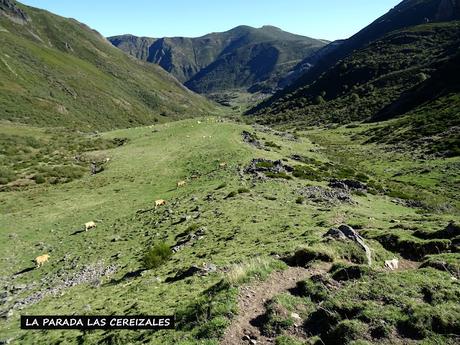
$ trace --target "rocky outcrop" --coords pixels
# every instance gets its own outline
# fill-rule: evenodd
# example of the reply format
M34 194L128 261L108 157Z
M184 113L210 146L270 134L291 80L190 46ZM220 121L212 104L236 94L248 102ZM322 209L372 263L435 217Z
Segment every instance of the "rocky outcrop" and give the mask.
M372 264L371 251L369 247L366 244L363 237L358 234L353 228L347 225L342 225L337 229L333 228L328 231L323 237L329 237L337 239L347 240L351 240L355 242L361 246L364 250L366 254L367 262L369 266Z
M6 16L6 17L15 22L18 24L24 24L30 21L30 17L21 9L17 6L15 1L11 0L0 0L0 15Z
M348 190L339 188L329 188L318 186L307 186L309 187L302 188L299 192L301 195L315 202L317 202L335 205L341 203L354 203Z

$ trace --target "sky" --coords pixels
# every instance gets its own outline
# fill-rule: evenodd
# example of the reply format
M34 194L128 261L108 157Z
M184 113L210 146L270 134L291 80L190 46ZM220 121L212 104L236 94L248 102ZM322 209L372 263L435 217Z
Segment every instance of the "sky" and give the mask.
M160 0L19 0L24 4L45 9L62 16L74 18L88 25L105 36L110 36L129 33L137 36L160 37L182 36L197 37L208 33L225 31L239 25L258 27L269 25L277 26L286 31L311 37L330 40L347 38L366 26L398 4L402 0Z

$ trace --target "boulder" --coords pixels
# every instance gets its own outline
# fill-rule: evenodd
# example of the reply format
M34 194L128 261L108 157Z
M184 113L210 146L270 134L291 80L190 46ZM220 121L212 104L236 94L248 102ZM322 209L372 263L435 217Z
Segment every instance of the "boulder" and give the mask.
M331 237L335 239L346 239L351 240L357 243L365 250L368 263L369 267L371 265L372 261L370 248L365 244L364 238L358 234L359 233L350 226L344 224L337 229L333 228L328 231L323 237Z

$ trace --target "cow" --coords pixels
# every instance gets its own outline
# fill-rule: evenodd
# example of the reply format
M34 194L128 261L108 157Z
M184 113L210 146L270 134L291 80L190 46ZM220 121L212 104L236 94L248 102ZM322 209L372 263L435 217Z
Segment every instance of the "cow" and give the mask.
M180 187L184 187L186 185L186 181L182 180L183 181L178 181L177 184L178 189Z
M391 270L397 270L399 266L399 260L395 258L391 260L385 260L384 265L387 268Z
M225 162L223 162L219 164L220 169L221 168L223 168L227 167L227 163Z
M90 221L90 222L85 223L85 231L89 231L88 230L96 227L96 223L94 221Z
M49 260L50 256L49 254L45 254L40 256L39 256L35 258L36 266L37 264L36 268L40 268L43 264Z
M166 201L162 199L158 199L160 200L156 200L155 203L155 207L157 207L162 206L166 204Z

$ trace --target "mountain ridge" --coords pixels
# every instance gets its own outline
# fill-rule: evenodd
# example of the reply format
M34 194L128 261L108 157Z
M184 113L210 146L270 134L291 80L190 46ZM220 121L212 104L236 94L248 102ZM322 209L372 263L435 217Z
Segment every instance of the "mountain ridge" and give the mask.
M268 25L257 28L245 25L241 25L227 31L210 33L199 37L166 37L160 38L140 37L128 34L109 37L109 41L117 47L130 54L142 60L158 64L173 75L191 89L200 93L208 93L232 89L244 89L248 90L263 89L270 92L278 87L278 82L287 71L307 56L325 45L328 42L286 32L276 27ZM251 65L257 64L263 67L263 71L255 69ZM271 59L264 60L263 55L268 55Z
M268 106L288 94L293 92L297 89L310 84L323 73L355 50L362 49L370 43L393 31L407 27L423 24L429 22L437 22L448 21L460 18L460 2L456 0L404 0L385 14L377 19L354 35L344 41L337 49L333 49L322 57L322 61L307 71L291 84L254 108L251 112L255 112L258 110Z

